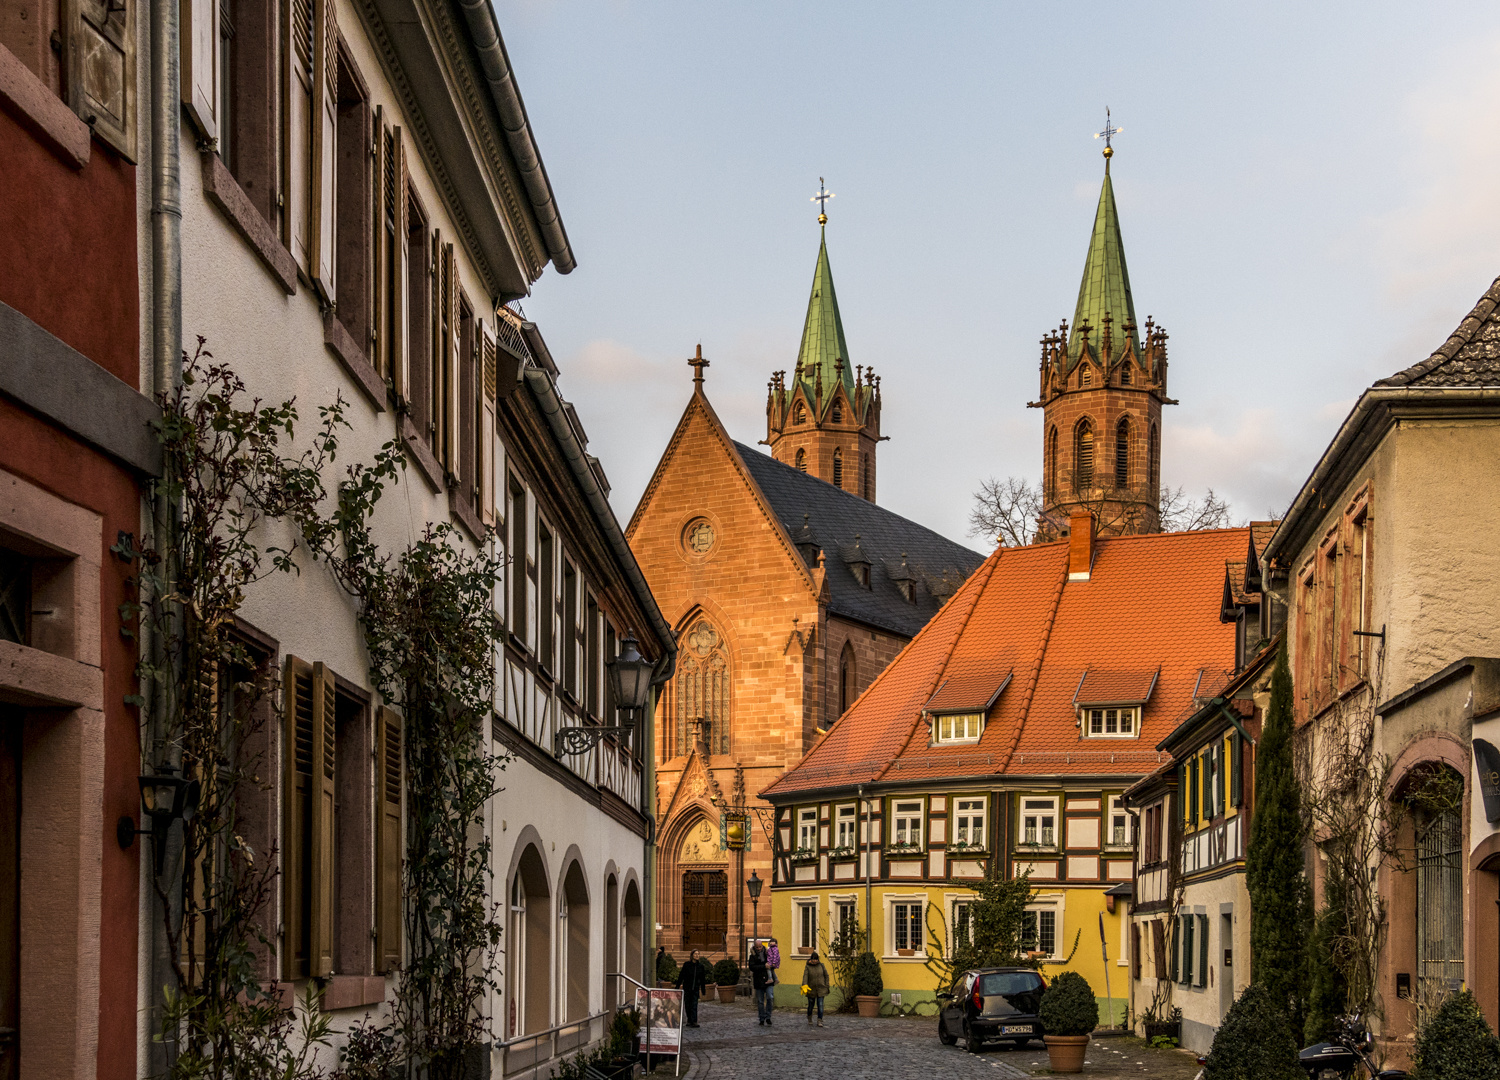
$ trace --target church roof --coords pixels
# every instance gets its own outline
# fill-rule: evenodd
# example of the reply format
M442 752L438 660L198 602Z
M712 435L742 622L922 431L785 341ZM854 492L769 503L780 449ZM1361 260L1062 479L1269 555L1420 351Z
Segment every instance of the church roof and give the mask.
M1068 364L1070 371L1080 357L1085 339L1085 322L1087 326L1087 340L1095 354L1099 356L1105 315L1112 317L1114 346L1118 349L1125 341L1125 323L1136 324L1136 319L1110 174L1107 165L1076 306L1068 348Z
M1441 387L1500 386L1500 278L1497 278L1464 320L1442 345L1425 360L1374 384L1378 387Z
M827 253L825 235L821 240L798 358L805 384L810 388L815 386L818 372L821 371L825 395L833 392L836 377L841 378L847 388L852 388L854 383L853 367L849 357ZM835 361L843 360L841 375L836 376Z
M914 636L937 612L949 594L983 562L983 556L893 512L778 461L752 447L736 442L735 446L771 510L798 544L814 538L823 553L830 612L908 637ZM855 575L863 566L868 566L869 588ZM917 577L909 601L900 584L909 581ZM907 570L891 573L890 566L901 567L904 555Z

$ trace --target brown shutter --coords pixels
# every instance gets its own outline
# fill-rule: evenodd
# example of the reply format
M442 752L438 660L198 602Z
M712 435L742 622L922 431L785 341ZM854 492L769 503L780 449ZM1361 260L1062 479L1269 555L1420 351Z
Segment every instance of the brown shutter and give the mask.
M335 258L335 212L337 101L337 30L333 0L314 0L311 142L310 208L311 212L309 269L326 302L333 303L336 297L334 274Z
M495 340L489 329L481 322L479 334L482 368L480 379L482 386L479 433L479 474L478 478L480 515L484 526L495 525L495 451L496 347Z
M448 472L456 477L461 471L460 434L460 416L461 402L459 360L460 354L457 268L454 245L450 243L443 247L443 293L445 338L444 345L445 429L443 436L446 455L445 461ZM460 478L459 491L462 492L462 485L469 478Z
M392 322L396 329L390 345L391 375L399 402L406 402L410 395L409 348L409 310L407 298L407 275L409 262L408 177L400 126L392 128L391 155L395 225L395 246L390 256L396 263L392 278L390 301L394 318Z
M1165 929L1163 921L1158 919L1151 922L1154 969L1155 977L1159 980L1165 980L1169 978L1167 949Z
M283 917L282 977L290 981L309 975L308 948L308 893L310 882L307 872L314 754L314 682L312 665L290 655L285 662L283 689L283 812L284 832L282 848Z
M380 972L394 972L401 964L401 894L403 735L402 717L391 708L382 707L377 710L377 736L376 759L377 774L375 935L376 939L376 969Z
M73 110L92 127L93 133L132 162L137 161L136 134L136 73L137 0L64 0L62 7L64 83L66 99Z
M323 978L333 974L333 945L335 842L334 836L336 696L333 675L320 661L313 668L312 763L313 767L308 868L311 883L309 911L311 975Z
M181 60L180 79L180 96L190 118L205 139L216 140L218 135L218 96L217 79L219 64L219 0L186 0L181 4L180 47Z
M284 96L283 121L283 240L299 265L311 275L314 271L309 259L311 252L309 190L312 168L314 26L313 0L289 0L284 28L283 56L284 60L283 79Z

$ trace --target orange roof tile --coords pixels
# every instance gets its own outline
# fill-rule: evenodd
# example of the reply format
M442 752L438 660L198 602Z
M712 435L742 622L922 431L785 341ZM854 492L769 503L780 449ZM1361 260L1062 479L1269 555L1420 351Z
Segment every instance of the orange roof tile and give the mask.
M1100 539L1090 580L1067 581L1067 542L998 549L805 757L763 793L771 797L864 784L979 776L1079 775L1141 776L1155 769L1165 757L1154 748L1207 687L1221 688L1234 661L1234 628L1218 621L1226 565L1249 548L1248 528ZM1009 671L1011 679L987 714L985 729L976 744L934 747L923 712L956 688L1000 679ZM1133 738L1084 738L1075 701L1102 701L1101 692L1119 704L1145 699Z
M927 702L925 708L930 713L946 713L987 711L1009 683L1014 669L1012 665L1002 663L973 670L963 670L945 675L937 690Z

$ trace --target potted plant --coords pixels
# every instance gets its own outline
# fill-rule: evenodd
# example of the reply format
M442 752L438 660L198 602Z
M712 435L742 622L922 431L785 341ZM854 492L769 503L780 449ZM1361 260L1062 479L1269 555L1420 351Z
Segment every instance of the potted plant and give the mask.
M640 1015L634 1008L622 1008L617 1011L611 1026L608 1048L608 1066L600 1069L613 1080L632 1080L636 1058L635 1048L640 1028Z
M1064 971L1053 980L1042 996L1039 1011L1052 1073L1081 1073L1090 1033L1098 1026L1099 1013L1097 1001L1091 987L1083 977L1075 972Z
M853 845L844 845L829 849L828 854L831 859L853 858L857 851Z
M656 969L657 984L659 988L674 988L679 972L679 968L674 958L664 951L658 954Z
M1156 1038L1168 1038L1181 1042L1181 1008L1167 1008L1164 1003L1158 1011L1157 1005L1154 1001L1142 1018L1144 1039L1149 1043Z
M713 968L713 974L721 1003L732 1003L735 997L740 977L740 970L738 964L732 958L726 957L715 964Z
M816 848L798 848L792 852L790 858L794 863L803 862L816 861L818 854Z
M853 990L860 1017L875 1017L879 1015L883 990L883 980L879 961L872 952L866 951L859 956L853 976Z

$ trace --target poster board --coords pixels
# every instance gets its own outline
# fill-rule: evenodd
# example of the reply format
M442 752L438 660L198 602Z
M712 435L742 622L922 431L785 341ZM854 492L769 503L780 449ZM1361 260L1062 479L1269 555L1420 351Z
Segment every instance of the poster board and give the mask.
M681 1052L683 1024L683 991L679 989L649 989L638 987L635 992L635 1006L641 1017L640 1035L642 1053L677 1057Z

